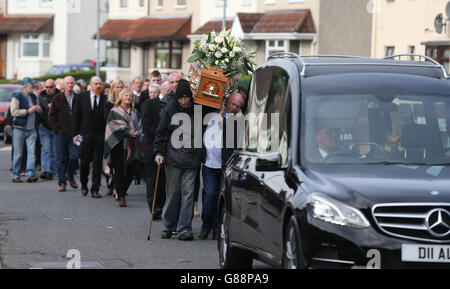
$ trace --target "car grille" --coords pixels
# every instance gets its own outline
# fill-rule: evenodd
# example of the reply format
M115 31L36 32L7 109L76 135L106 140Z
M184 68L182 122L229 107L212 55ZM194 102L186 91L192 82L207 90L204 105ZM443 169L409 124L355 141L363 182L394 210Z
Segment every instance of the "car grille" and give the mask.
M383 232L389 235L411 240L439 243L450 243L450 203L398 203L396 204L381 204L377 205L372 208L372 214L377 225Z

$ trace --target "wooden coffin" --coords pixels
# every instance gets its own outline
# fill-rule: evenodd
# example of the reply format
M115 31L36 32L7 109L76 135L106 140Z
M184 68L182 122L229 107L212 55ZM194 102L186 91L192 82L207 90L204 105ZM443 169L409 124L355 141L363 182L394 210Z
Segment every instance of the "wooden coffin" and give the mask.
M193 91L194 99L194 103L212 107L217 109L221 109L225 93L229 79L223 75L222 69L215 68L210 66L200 71L198 68L199 67L191 66L189 74L190 78L191 87Z

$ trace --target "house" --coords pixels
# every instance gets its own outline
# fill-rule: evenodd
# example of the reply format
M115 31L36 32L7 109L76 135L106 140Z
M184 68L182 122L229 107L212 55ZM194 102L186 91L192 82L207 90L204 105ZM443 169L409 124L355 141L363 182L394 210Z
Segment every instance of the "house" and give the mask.
M6 6L4 15L0 20L0 38L6 39L6 51L4 69L4 77L11 79L20 79L26 76L33 77L41 76L54 65L77 63L82 63L83 61L96 59L97 54L96 43L92 36L97 30L97 1L79 0L58 1L54 0L4 0ZM107 0L100 0L100 23L104 22L106 18Z
M383 57L395 54L415 53L432 57L440 63L450 72L449 62L450 52L450 29L448 17L446 10L449 0L417 0L413 1L403 0L391 0L387 1L377 1L374 9L372 55L374 57ZM437 31L435 25L436 20L443 24L441 32Z
M151 71L157 69L164 73L175 71L187 72L189 67L187 60L191 56L192 44L188 36L211 18L223 16L223 1L217 0L154 0L144 1L132 0L128 1L118 0L111 0L109 18L100 31L101 38L107 41L106 54L107 66L101 69L107 72L107 81L119 78L129 82L135 75L148 76ZM235 13L239 11L256 11L256 1L228 0L236 4L227 7L227 13Z
M249 13L243 12L237 12L231 23L232 34L243 41L248 50L257 51L256 58L257 64L262 64L271 55L278 52L294 52L302 55L321 54L348 55L370 56L372 23L371 15L367 11L367 3L359 0L257 0L257 11ZM213 19L195 31L189 36L192 41L200 39L202 34L221 30L221 20Z

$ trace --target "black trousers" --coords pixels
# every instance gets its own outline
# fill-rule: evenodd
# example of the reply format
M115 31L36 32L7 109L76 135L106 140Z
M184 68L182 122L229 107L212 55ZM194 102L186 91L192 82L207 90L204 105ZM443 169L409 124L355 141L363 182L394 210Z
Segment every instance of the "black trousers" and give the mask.
M104 143L98 143L93 142L89 143L83 143L81 147L80 160L81 158L80 173L80 181L82 185L82 188L86 188L89 180L90 165L92 162L92 177L91 192L98 192L100 188L101 184L101 180L103 157Z
M154 159L149 159L144 159L146 180L146 187L147 191L146 198L147 196L147 201L150 211L152 210L153 201L154 193L154 188L156 183L157 171L157 165ZM162 211L166 200L165 183L166 183L165 170L164 166L161 166L158 184L158 186L155 204L155 211Z
M114 185L116 189L119 198L125 197L126 194L134 178L137 168L137 161L132 162L126 165L125 168L124 162L125 152L123 146L123 141L118 144L113 148L111 152L111 156L112 166L114 170Z

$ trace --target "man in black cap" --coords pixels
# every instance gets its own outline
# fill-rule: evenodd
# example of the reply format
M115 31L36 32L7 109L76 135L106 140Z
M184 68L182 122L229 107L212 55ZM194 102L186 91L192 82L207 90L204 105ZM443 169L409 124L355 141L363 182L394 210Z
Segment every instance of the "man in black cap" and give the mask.
M166 202L163 212L163 223L165 228L161 234L162 239L167 239L171 238L173 231L177 230L179 240L188 241L193 240L192 228L192 224L194 201L195 180L200 167L201 157L201 148L195 148L194 143L194 105L192 101L192 92L188 81L184 80L180 80L175 93L175 101L170 102L162 113L160 122L155 136L154 151L156 156L155 161L158 164L165 164L166 182Z

